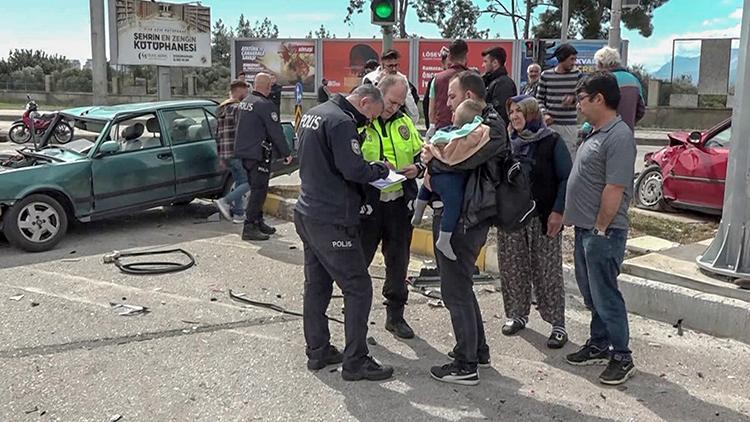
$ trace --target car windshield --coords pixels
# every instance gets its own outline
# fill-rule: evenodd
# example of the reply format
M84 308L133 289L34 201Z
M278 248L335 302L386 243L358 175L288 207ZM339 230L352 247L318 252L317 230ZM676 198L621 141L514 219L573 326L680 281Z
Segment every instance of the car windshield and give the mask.
M727 148L730 146L731 138L731 125L725 129L719 132L713 137L706 142L706 146L709 147Z

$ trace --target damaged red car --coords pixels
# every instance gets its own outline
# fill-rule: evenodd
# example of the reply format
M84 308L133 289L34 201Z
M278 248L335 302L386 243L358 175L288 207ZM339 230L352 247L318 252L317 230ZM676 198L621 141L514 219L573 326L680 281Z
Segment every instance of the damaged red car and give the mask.
M713 214L721 214L723 203L731 136L731 119L727 119L707 131L681 132L673 132L668 135L670 144L662 149L645 155L645 168L636 180L634 194L636 206L647 209L661 211L668 211L674 208L684 209Z

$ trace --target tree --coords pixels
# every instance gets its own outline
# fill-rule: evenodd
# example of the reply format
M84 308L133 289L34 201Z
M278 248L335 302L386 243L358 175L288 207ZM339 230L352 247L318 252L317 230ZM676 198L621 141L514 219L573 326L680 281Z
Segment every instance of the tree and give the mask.
M334 34L326 29L322 23L319 28L313 33L313 31L310 31L306 37L307 38L320 38L324 39L329 38L336 38Z
M241 14L236 28L236 36L239 38L248 38L252 37L252 29L249 20L245 19L244 14Z
M494 18L501 17L511 18L515 38L519 40L519 24L523 24L523 30L522 35L523 39L528 39L535 7L540 6L541 0L488 0L487 8L481 11L482 14L488 14Z
M10 73L31 67L39 66L44 74L51 74L55 71L61 71L70 67L70 63L66 57L58 55L49 55L45 52L40 50L20 49L15 49L9 53L7 60L2 61L3 63L0 67L4 70L3 73Z
M231 52L231 38L233 38L233 34L231 28L227 29L221 19L220 19L215 22L212 32L212 45L211 49L212 57L212 63L217 63L227 67L230 66ZM241 21L243 18L241 15Z
M241 38L277 38L279 33L278 26L272 23L270 19L265 17L263 21L255 21L255 24L251 27L248 20L247 21L242 14L238 23L237 32L237 36Z
M585 39L603 39L607 37L611 15L611 0L570 0L570 15L569 20L570 36L579 36ZM641 0L641 7L622 11L622 22L625 27L632 30L638 30L642 36L649 37L653 32L652 18L654 10L670 0ZM562 0L549 0L551 2L544 4L547 8L539 17L539 23L532 28L536 38L559 38L562 18L561 14ZM538 3L535 7L543 6Z

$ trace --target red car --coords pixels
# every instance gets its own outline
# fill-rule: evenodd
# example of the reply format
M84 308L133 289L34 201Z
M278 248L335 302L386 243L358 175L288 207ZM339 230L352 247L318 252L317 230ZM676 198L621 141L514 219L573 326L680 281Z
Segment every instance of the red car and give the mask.
M635 184L634 197L637 206L642 208L667 212L671 207L721 215L723 203L731 134L731 119L727 119L710 129L702 132L673 132L668 135L670 144L657 152L645 154L645 169L638 177Z

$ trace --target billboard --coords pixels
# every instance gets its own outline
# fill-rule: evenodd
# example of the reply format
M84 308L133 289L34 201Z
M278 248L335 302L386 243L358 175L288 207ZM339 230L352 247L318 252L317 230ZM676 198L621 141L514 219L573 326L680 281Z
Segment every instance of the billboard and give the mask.
M123 65L191 66L200 67L211 67L211 26L210 9L204 6L150 1L151 0L110 0L109 5L110 15L110 36L112 43L111 53L113 62Z
M594 58L594 54L601 48L608 45L608 40L571 40L567 41L578 51L576 66L585 74L591 73L595 71L596 65ZM543 67L545 69L556 66L558 62L554 55L554 50L560 45L561 41L559 40L544 40L549 42L545 57L546 61ZM529 51L522 51L520 77L521 84L524 85L528 81L527 72L528 66L534 62L533 55ZM623 41L621 45L622 59L623 64L627 64L627 41ZM526 46L521 49L526 50Z
M418 49L419 53L418 62L418 85L416 85L419 92L420 96L424 95L428 82L438 73L443 70L441 62L440 51L443 47L447 48L450 44L452 40L420 40ZM508 71L509 75L513 78L514 41L506 40L466 40L469 50L467 58L467 68L476 68L480 73L484 73L482 64L483 60L481 52L490 47L502 47L507 52L507 60L505 66Z
M292 39L282 40L260 39L237 39L233 41L232 56L232 74L234 78L241 72L245 72L247 80L252 82L257 74L262 72L276 75L278 84L282 86L284 90L292 91L298 82L302 83L304 92L315 92L316 58L316 39Z
M335 40L325 39L322 44L323 70L323 76L328 82L328 88L333 93L348 93L361 83L364 64L372 58L379 62L382 51L382 41L370 39L364 40ZM408 77L410 69L410 44L408 40L394 40L393 46L401 55L399 71Z

